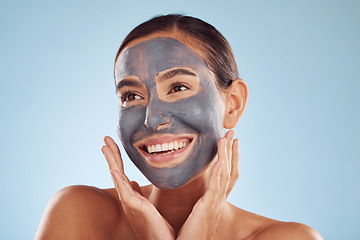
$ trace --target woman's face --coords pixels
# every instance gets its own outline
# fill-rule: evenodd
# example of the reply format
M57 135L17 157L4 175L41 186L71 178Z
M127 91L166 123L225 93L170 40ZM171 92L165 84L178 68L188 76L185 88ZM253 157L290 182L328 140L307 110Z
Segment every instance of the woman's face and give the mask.
M204 60L182 43L170 37L158 37L131 45L122 51L115 64L115 77L119 102L119 107L117 125L118 134L129 157L144 175L156 186L163 189L170 189L180 187L191 180L206 167L217 154L217 142L223 132L223 102L212 76Z

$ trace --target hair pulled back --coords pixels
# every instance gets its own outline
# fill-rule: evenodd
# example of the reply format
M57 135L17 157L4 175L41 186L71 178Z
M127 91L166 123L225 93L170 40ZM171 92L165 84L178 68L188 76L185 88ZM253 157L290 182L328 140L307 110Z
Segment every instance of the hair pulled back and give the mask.
M209 68L215 75L217 85L223 89L227 89L235 79L239 78L238 70L236 64L230 45L223 35L213 26L197 18L178 14L165 15L157 16L135 27L126 37L121 44L115 58L115 62L121 52L129 42L134 40L157 32L178 31L195 39L199 44L198 48L200 49Z

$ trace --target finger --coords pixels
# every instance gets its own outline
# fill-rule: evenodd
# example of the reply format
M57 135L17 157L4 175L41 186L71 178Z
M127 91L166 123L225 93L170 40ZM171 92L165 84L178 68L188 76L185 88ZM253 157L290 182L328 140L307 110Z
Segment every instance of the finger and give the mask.
M120 151L117 144L114 141L111 137L107 136L105 136L104 139L105 144L110 148L119 166L122 170L123 172L123 164Z
M125 192L131 192L133 191L130 185L130 183L126 177L121 173L117 170L111 170L110 172L112 176L116 181L116 183L118 187L121 194Z
M232 159L231 163L232 165L231 169L230 180L227 192L227 196L229 195L232 189L235 185L239 177L239 141L238 139L234 139L233 145L232 148Z
M119 187L118 181L112 172L113 170L110 171L110 172L112 180L114 184L116 191L118 194L118 196L121 204L122 201L120 192Z
M220 182L220 175L223 163L224 163L223 159L219 157L219 152L222 147L220 146L224 146L226 144L225 141L227 141L223 138L220 138L218 144L218 157L211 171L211 173L209 181L209 187L210 189L214 189L216 191L218 187L218 183Z
M143 194L141 188L137 182L135 181L131 181L130 184L131 188L135 191L139 193L139 194L143 196Z
M239 175L239 140L237 139L235 139L233 143L232 150L232 165L231 176L237 179L238 179Z
M111 174L113 178L114 180L115 178L115 183L119 197L123 206L125 205L128 206L133 209L138 209L141 205L141 200L142 202L141 195L137 192L136 192L131 188L130 184L123 174L120 173L116 170L110 170Z
M232 130L229 130L225 135L226 140L227 138L227 149L226 147L227 151L228 155L226 155L230 158L228 159L231 160L231 151L233 143L233 139L235 135L235 131L231 129Z
M116 170L120 172L123 172L116 160L116 159L113 154L113 153L109 147L107 146L103 146L101 149L107 161L110 170Z
M218 147L218 153L219 159L221 159L224 163L221 170L220 175L220 183L219 187L220 187L219 191L220 195L224 195L227 191L228 183L229 183L230 171L230 162L228 158L228 154L227 147L228 145L227 140L228 139L224 138L224 142L220 142L219 140Z
M211 194L211 198L215 198L216 195L219 194L220 189L221 175L222 170L224 167L224 155L226 155L225 147L226 145L226 139L224 138L220 138L218 142L218 159L216 163L214 164L210 178L209 183L208 191L207 191L210 196Z
M235 133L235 131L234 130L229 130L225 135L226 140L227 138L227 144L226 148L227 154L227 159L226 166L228 170L229 174L231 172L231 168L232 166L231 162L232 158L232 150L233 140Z
M204 195L204 199L206 202L206 203L210 205L215 201L216 197L219 193L220 186L220 182L221 170L223 165L223 161L219 159L214 165L212 171L209 181L209 185L207 190Z
M121 173L122 173L125 179L129 180L125 174L124 175L124 170L123 163L119 149L117 145L111 137L107 136L103 138L106 145L102 147L102 150L107 160L109 165L109 169L112 170L112 169L117 170Z
M122 202L121 193L120 189L119 188L119 183L117 182L121 181L117 178L118 177L112 172L117 170L110 170L111 177L115 187L116 191L117 191L120 202Z

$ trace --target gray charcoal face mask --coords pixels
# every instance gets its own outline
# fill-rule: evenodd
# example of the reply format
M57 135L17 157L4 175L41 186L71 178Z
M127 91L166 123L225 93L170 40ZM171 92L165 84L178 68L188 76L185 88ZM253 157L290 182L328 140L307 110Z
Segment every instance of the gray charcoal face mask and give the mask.
M162 37L149 40L125 49L117 59L115 67L115 77L117 85L125 78L129 76L136 76L145 87L147 94L147 100L145 104L136 104L129 107L124 107L119 103L117 126L117 132L129 157L146 178L157 187L163 189L173 189L184 185L200 173L214 158L217 152L217 143L223 132L223 107L218 90L205 61L193 51L180 42L172 38ZM190 135L195 136L185 151L189 154L184 160L174 166L162 167L156 167L148 162L141 151L145 151L133 145L147 138L161 134L168 135ZM198 77L198 91L194 95L171 102L160 99L156 79L159 73L174 68L184 68L193 70ZM158 128L163 122L167 123L164 127Z

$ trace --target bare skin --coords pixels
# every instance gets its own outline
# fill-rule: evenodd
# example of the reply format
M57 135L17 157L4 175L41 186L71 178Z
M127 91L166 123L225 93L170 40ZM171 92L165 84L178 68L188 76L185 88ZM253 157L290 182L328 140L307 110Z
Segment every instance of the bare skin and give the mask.
M36 235L34 239L175 239L245 239L249 240L282 239L298 239L321 240L321 236L312 228L299 223L278 221L248 212L228 203L226 199L238 177L238 140L232 140L234 132L230 131L219 142L219 157L198 177L179 189L171 190L162 190L150 185L140 188L136 182L130 182L124 174L120 153L116 145L110 137L105 138L106 145L102 149L107 159L116 188L108 189L101 189L85 186L73 186L63 189L56 194L50 202L43 217Z
M34 239L65 239L69 240L90 239L162 239L166 240L181 239L230 239L265 240L270 239L285 240L322 240L321 236L311 227L299 223L278 221L245 211L229 203L226 199L234 186L239 176L239 153L238 140L234 138L234 131L230 130L218 141L218 154L207 167L194 178L181 187L169 190L160 189L152 185L141 187L135 182L128 180L125 174L119 149L115 142L109 137L104 138L105 145L101 148L109 165L110 172L116 188L102 189L86 186L73 186L62 189L52 198L46 209ZM247 87L240 78L233 81L231 89L226 92L221 92L219 101L223 101L224 110L223 129L235 128L244 110L247 100ZM161 32L131 41L128 47L156 37L171 37L177 39L181 38L178 33L168 32Z

